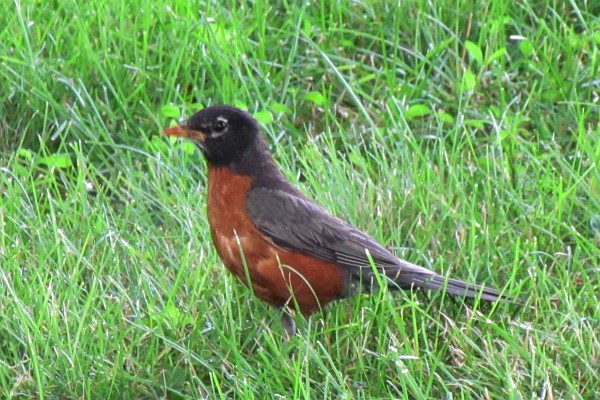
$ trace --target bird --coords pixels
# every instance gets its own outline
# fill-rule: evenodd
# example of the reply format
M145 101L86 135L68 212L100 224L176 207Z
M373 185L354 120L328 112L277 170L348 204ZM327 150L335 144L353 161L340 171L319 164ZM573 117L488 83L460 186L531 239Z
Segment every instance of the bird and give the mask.
M443 291L451 295L485 300L514 302L515 298L494 288L443 276L431 270L399 258L368 234L330 213L314 202L289 181L275 163L267 142L261 133L257 122L250 114L233 106L217 105L207 107L195 113L183 123L163 130L165 135L183 137L195 143L202 153L207 163L207 217L214 246L226 269L249 287L258 298L282 310L282 326L291 335L296 333L295 323L291 315L298 311L306 317L321 309L330 302L360 293L377 291L383 276L388 283L389 288Z

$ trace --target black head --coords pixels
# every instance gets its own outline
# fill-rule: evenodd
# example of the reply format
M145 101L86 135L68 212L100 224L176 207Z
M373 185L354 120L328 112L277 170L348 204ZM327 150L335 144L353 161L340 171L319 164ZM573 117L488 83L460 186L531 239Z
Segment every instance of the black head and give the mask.
M208 107L192 115L185 124L164 130L165 134L185 137L195 142L204 154L210 165L227 165L238 161L249 148L256 145L260 140L260 135L258 125L251 115L235 107L221 105Z

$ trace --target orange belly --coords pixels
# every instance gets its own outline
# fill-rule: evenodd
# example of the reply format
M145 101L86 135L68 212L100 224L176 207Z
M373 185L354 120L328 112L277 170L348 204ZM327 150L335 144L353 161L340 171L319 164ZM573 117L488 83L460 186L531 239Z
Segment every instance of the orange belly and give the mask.
M250 177L237 175L226 168L216 168L210 167L208 177L208 218L214 245L226 268L246 284L252 287L256 296L272 305L280 307L289 304L292 308L296 306L303 314L308 315L338 297L344 288L344 280L342 270L338 265L317 260L304 255L279 248L260 233L249 218L246 208L246 196L252 182Z

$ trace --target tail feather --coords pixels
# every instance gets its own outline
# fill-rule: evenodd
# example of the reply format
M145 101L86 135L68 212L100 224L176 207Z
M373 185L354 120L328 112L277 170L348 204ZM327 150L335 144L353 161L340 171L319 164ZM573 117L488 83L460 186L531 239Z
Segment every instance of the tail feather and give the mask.
M441 290L445 289L446 293L453 295L474 298L478 297L484 300L491 301L501 300L514 302L515 300L510 296L504 294L495 288L469 283L458 279L450 278L445 278L439 275L435 275L430 281L424 284L424 288L428 289Z
M416 287L429 290L444 291L451 295L475 298L480 298L487 301L504 301L514 303L522 303L522 300L516 297L505 294L495 288L466 282L459 279L443 277L430 270L423 268L408 262L404 262L393 280L398 285L402 288Z

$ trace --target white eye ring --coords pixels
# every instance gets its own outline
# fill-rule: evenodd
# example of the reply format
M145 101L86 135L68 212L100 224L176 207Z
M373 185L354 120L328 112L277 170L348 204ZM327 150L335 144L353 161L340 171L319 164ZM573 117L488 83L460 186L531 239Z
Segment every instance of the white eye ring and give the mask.
M213 124L213 128L212 126L213 131L217 132L221 132L227 127L228 123L229 122L225 119L221 117L220 117L216 119L216 120Z

